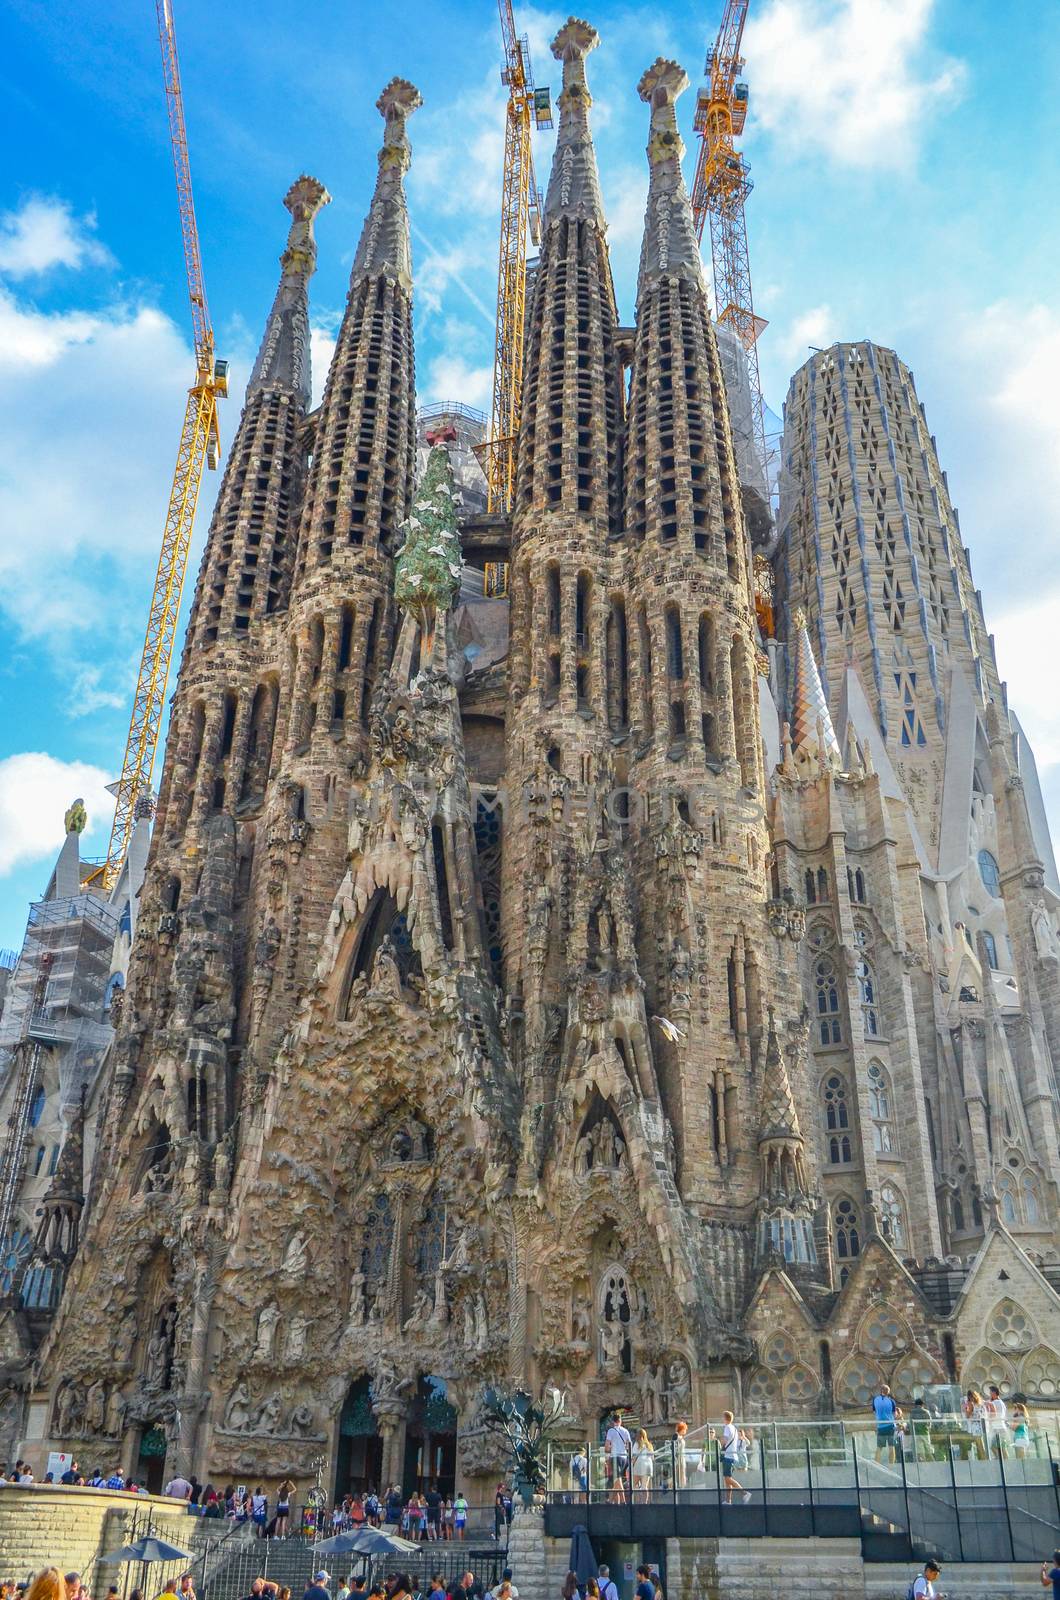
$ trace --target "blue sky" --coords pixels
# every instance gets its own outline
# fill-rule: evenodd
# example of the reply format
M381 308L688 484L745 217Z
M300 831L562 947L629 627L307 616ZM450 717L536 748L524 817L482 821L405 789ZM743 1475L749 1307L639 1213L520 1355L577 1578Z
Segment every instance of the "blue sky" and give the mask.
M865 336L895 347L914 368L998 643L1001 671L1035 744L1054 818L1060 824L1060 719L1047 652L1060 630L1060 437L1055 390L1060 361L1060 14L1051 0L996 7L996 0L752 0L745 44L752 105L743 143L756 185L747 212L757 307L770 321L760 346L765 393L776 410L809 345ZM106 849L104 783L119 765L191 358L153 5L147 0L7 0L0 32L0 399L0 946L20 943L27 901L43 889L70 798L85 794L93 821L85 851ZM391 74L412 78L426 101L411 123L419 399L489 403L503 110L497 17L491 0L410 0L400 8L324 0L174 0L202 248L219 352L232 360L234 398L222 409L223 438L230 440L286 237L282 193L302 170L321 178L335 197L318 222L320 264L312 287L316 386L320 386L374 172L381 125L373 101ZM697 81L721 5L627 6L606 0L588 13L603 39L590 64L596 135L621 315L630 321L645 190L645 113L634 86L656 54L674 55ZM519 6L540 81L560 83L547 43L566 11ZM193 574L218 475L210 476L200 508ZM691 166L694 91L680 102ZM547 176L551 135L536 144L540 182Z

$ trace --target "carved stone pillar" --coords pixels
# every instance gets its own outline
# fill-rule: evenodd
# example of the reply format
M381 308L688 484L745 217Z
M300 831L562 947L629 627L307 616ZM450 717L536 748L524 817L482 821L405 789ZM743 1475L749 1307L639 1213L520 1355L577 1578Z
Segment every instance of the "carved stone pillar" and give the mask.
M401 1484L403 1476L406 1426L408 1418L408 1405L403 1399L376 1400L373 1405L379 1433L383 1442L381 1473L381 1489L394 1484Z

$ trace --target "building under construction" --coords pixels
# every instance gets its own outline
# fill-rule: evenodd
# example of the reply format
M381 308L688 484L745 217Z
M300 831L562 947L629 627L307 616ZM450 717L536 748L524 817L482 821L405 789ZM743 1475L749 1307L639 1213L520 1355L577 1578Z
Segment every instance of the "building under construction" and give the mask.
M291 236L211 523L190 617L122 1018L95 1095L106 1108L78 1220L78 1286L39 1332L8 1304L13 1454L97 1448L154 1484L179 1471L230 1482L306 1478L322 1453L337 1493L395 1482L491 1496L506 1461L480 1420L481 1394L492 1383L561 1388L572 1445L618 1403L656 1438L734 1408L745 1418L860 1417L882 1381L899 1397L996 1380L1047 1412L1060 1392L1060 898L1032 764L1010 714L956 517L911 374L898 355L866 339L814 354L793 378L785 415L783 497L775 550L753 554L744 492L766 493L743 417L754 406L710 314L676 111L688 78L674 61L651 62L640 81L650 180L635 307L616 306L591 126L590 24L570 18L556 36L558 132L529 307L511 510L485 506L470 455L482 422L451 402L417 420L407 173L417 90L395 77L377 101L385 130L322 404L309 409L308 297L323 184L302 175L287 194ZM25 1017L46 1001L40 958L16 985Z

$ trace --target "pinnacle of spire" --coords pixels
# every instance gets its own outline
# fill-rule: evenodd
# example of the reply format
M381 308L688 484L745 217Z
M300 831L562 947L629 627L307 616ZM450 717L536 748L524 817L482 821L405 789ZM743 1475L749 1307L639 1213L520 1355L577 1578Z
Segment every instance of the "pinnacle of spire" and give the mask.
M647 148L650 176L638 282L638 295L659 278L689 278L701 289L704 285L700 252L694 230L690 202L681 167L684 148L677 126L676 100L690 84L683 67L671 60L658 58L643 74L638 86L638 94L651 108L651 122Z
M804 611L796 609L792 616L792 639L789 645L791 663L790 720L792 742L796 763L800 769L813 768L816 763L821 770L828 768L837 771L842 770L842 754L835 732L810 639Z
M602 229L605 225L603 204L588 115L592 102L585 71L585 57L599 42L598 32L585 21L571 17L560 29L552 43L552 53L563 65L563 88L557 100L560 118L544 213L545 226L563 216L590 219Z
M773 1140L784 1140L802 1143L802 1137L790 1081L776 1026L774 1009L768 1007L769 1027L765 1061L760 1090L760 1106L758 1140L759 1145Z
M402 528L405 540L395 560L395 598L400 606L418 621L426 644L433 640L436 618L449 610L459 589L461 572L461 548L457 522L452 464L445 443L436 443L430 451L423 479L414 496L409 514Z
M285 390L294 392L306 410L310 402L308 282L316 266L316 245L313 233L314 218L331 199L325 187L314 178L303 174L292 185L284 198L284 204L293 216L286 247L280 258L281 278L248 387L248 397L255 392Z
M411 151L406 128L407 118L423 103L419 91L407 80L395 76L385 87L375 103L386 124L378 159L378 172L374 194L358 246L351 274L351 288L366 277L378 277L397 282L409 293L413 284L408 214L402 180L411 163Z

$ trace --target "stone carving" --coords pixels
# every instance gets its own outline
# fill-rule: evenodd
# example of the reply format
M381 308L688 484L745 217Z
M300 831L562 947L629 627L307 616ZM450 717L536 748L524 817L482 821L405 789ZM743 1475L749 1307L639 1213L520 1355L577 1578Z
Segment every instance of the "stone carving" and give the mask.
M364 1325L366 1318L365 1286L366 1282L364 1273L359 1268L351 1276L348 1316L348 1320L351 1326L360 1327Z
M667 1376L668 1380L665 1397L668 1420L675 1421L687 1418L691 1400L691 1382L690 1371L687 1361L681 1356L670 1361Z
M249 1389L245 1381L241 1379L237 1383L230 1395L224 1411L223 1427L226 1432L249 1432L251 1418Z
M279 1394L274 1392L267 1397L258 1408L249 1431L259 1435L267 1435L276 1433L279 1426L281 1403Z
M282 1271L287 1275L294 1277L303 1277L308 1267L309 1257L308 1242L301 1231L294 1231L286 1246L282 1263Z
M1041 962L1055 962L1059 959L1055 932L1043 901L1038 901L1031 912L1031 925L1037 957Z
M103 1429L104 1435L109 1438L115 1438L120 1437L123 1427L126 1404L124 1397L119 1387L115 1386L110 1389L107 1398Z
M424 1289L419 1289L416 1294L410 1315L403 1325L406 1333L420 1329L426 1326L433 1312L434 1307L430 1297Z
M106 1389L102 1380L97 1379L88 1386L85 1399L84 1426L86 1434L93 1436L102 1434L104 1430L106 1402Z
M291 1436L297 1438L307 1438L312 1436L314 1423L313 1412L307 1404L303 1403L294 1408L291 1414L288 1431Z
M303 1359L306 1353L306 1348L308 1324L306 1318L300 1313L295 1312L289 1319L286 1326L284 1342L284 1361L293 1362Z
M274 1301L269 1303L259 1313L257 1321L256 1341L253 1359L266 1361L272 1359L277 1325L280 1319L280 1312Z

